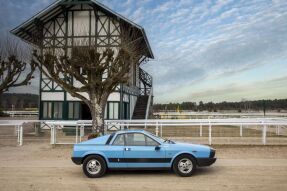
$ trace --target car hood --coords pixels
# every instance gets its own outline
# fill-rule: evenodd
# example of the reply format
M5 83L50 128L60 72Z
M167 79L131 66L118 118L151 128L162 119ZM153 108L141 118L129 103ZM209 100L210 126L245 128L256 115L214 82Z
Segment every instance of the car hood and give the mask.
M204 145L189 143L179 142L175 142L175 144L170 144L171 147L179 147L183 149L184 148L188 150L193 149L191 150L204 151L208 151L212 148L211 147Z

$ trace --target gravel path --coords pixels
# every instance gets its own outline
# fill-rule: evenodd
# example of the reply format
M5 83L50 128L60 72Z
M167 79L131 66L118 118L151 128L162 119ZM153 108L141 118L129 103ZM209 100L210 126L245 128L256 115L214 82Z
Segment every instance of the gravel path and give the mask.
M163 171L117 171L109 172L105 177L98 179L90 179L84 176L81 167L73 164L70 159L72 149L68 147L62 147L52 148L45 143L33 143L19 147L14 147L8 146L4 147L0 147L0 190L22 190L85 190L98 191L103 190L107 191L120 190L131 191L154 190L160 190L164 191L171 190L261 190L287 190L287 184L286 180L287 174L287 146L244 146L223 146L216 148L218 160L213 166L205 168L199 168L194 176L186 178L177 177L173 172Z

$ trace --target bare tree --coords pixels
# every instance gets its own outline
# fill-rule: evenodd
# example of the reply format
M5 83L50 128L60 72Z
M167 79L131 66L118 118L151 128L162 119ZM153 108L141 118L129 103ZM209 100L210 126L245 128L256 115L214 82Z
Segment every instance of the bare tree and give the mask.
M21 86L29 84L31 79L33 78L33 74L36 68L36 64L34 62L28 63L24 61L27 60L27 54L25 54L25 50L17 43L11 39L7 38L6 42L1 41L0 44L0 95L5 92L9 90L9 88Z
M104 133L104 118L105 106L110 95L120 83L127 83L129 79L129 74L132 64L139 63L139 61L143 56L146 50L142 45L144 40L139 30L133 27L121 25L120 46L115 49L113 48L101 48L101 52L97 46L93 45L86 47L80 45L74 47L71 55L57 55L56 51L51 49L42 55L38 55L36 51L34 53L38 65L41 71L74 97L78 98L88 105L91 113L93 129L94 131ZM72 79L81 83L80 87L73 86ZM84 93L89 96L85 98Z

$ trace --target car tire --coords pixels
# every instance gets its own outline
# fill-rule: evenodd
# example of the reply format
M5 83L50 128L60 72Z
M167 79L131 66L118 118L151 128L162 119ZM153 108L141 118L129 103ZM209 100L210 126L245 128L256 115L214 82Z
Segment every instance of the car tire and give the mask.
M92 178L99 178L103 176L106 172L107 169L105 160L101 157L96 155L92 155L90 156L89 156L84 160L83 165L82 167L84 172L87 177Z
M192 175L195 172L196 168L196 161L193 156L186 154L184 154L179 156L174 160L173 165L173 171L178 175L182 177L188 177Z

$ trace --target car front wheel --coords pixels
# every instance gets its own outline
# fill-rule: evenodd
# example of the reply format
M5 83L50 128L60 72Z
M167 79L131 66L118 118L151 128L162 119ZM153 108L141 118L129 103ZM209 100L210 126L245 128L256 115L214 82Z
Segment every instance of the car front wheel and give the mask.
M93 155L91 156L89 156L84 160L83 165L83 170L86 176L90 178L97 178L101 177L105 174L106 170L106 164L103 158L99 156Z
M196 163L194 158L188 155L182 155L178 157L177 157L174 162L173 165L173 169L176 174L183 177L188 177L192 175L196 169Z

